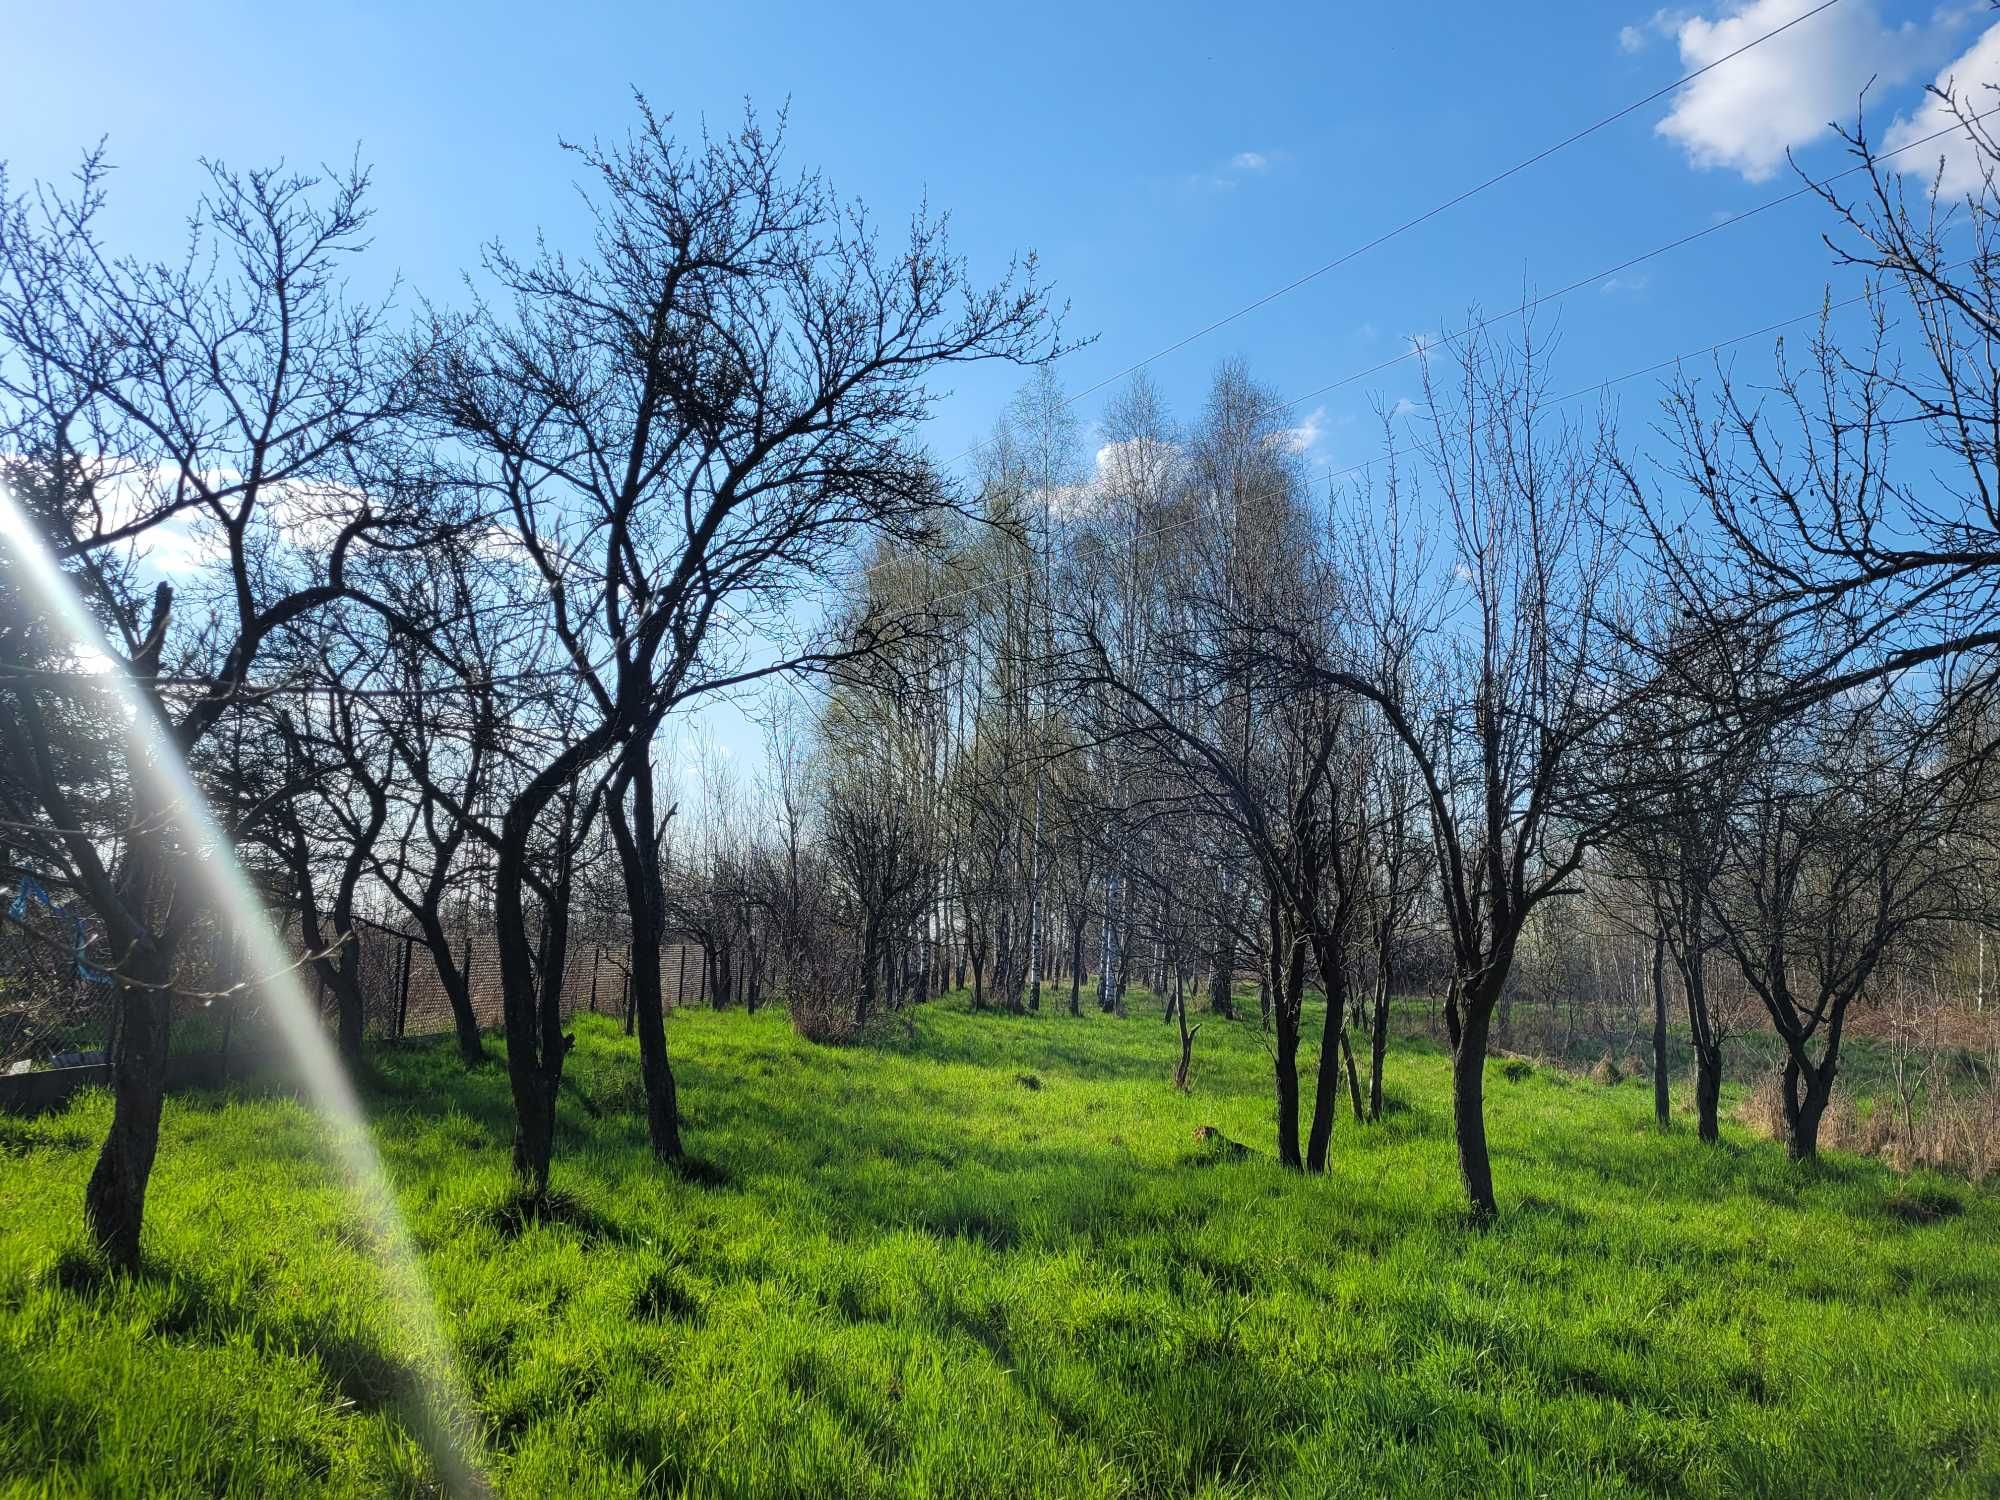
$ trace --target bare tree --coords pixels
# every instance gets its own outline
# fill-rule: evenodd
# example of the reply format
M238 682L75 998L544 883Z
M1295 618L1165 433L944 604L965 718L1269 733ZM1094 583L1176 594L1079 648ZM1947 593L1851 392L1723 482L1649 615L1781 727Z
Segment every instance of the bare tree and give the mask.
M1370 728L1371 744L1364 761L1367 772L1365 794L1369 800L1368 820L1373 829L1366 898L1373 957L1372 1007L1369 1018L1370 1048L1368 1119L1380 1119L1383 1106L1383 1078L1392 996L1408 969L1402 959L1411 939L1410 928L1424 906L1425 893L1433 887L1427 808L1416 771L1402 742L1376 716Z
M1724 833L1748 779L1767 750L1771 718L1759 704L1778 678L1769 659L1777 641L1773 631L1701 620L1684 614L1634 628L1634 660L1646 676L1626 685L1622 711L1601 764L1608 783L1606 797L1623 808L1605 848L1613 870L1643 891L1643 926L1654 947L1654 1032L1656 1113L1663 1128L1668 1122L1665 1073L1667 1037L1664 962L1670 957L1681 987L1695 1066L1695 1101L1699 1139L1716 1142L1728 1016L1710 997L1709 960L1723 943L1711 911L1725 855Z
M1152 569L1151 598L1113 590L1119 573L1087 551L1079 561L1080 576L1098 583L1072 624L1072 677L1084 699L1100 704L1094 735L1122 741L1150 771L1123 819L1128 825L1163 824L1170 840L1206 842L1213 828L1250 853L1265 891L1271 941L1279 1159L1287 1166L1324 1170L1339 1086L1339 1053L1367 842L1360 762L1359 709L1346 692L1308 677L1308 663L1327 673L1339 662L1336 584L1314 548L1294 454L1282 443L1281 406L1230 369L1224 371L1203 428L1218 449L1227 443L1240 470L1226 486L1190 485L1180 496L1182 522L1203 521ZM1307 961L1316 966L1327 1000L1312 1123L1304 1148L1300 1144L1298 1061ZM1162 933L1182 930L1172 917L1188 903L1176 891L1156 891ZM1163 940L1164 973L1178 968ZM1096 545L1118 545L1115 530Z
M607 814L618 852L625 892L630 935L628 956L629 1004L637 1036L649 1142L657 1158L671 1162L681 1161L677 1087L666 1047L661 966L668 905L662 859L667 827L676 810L670 806L663 815L657 809L651 737L635 737L628 745L607 799Z
M1429 807L1442 905L1454 952L1453 996L1446 1008L1453 1048L1453 1114L1461 1172L1473 1220L1483 1224L1496 1213L1484 1118L1484 1075L1491 1027L1524 926L1537 907L1565 892L1605 827L1577 789L1579 770L1594 756L1615 707L1600 666L1615 639L1601 626L1616 550L1602 520L1611 474L1604 438L1551 417L1531 335L1512 355L1475 337L1452 350L1453 385L1445 386L1427 357L1422 463L1438 499L1421 517L1409 513L1394 466L1380 515L1361 514L1350 528L1344 570L1357 623L1348 662L1328 671L1298 653L1300 678L1336 686L1374 703L1413 761Z
M317 670L299 680L309 691L271 715L282 781L298 791L265 797L266 817L240 832L268 840L288 878L288 901L310 962L324 990L335 997L338 1047L350 1070L361 1067L365 1016L361 976L362 948L358 906L363 881L379 858L377 845L388 819L390 786L396 771L393 744L354 691L380 681L383 651L380 640L352 639L336 628L317 630L300 651ZM324 628L336 612L327 611L317 621Z
M866 531L920 537L931 529L943 488L911 437L929 405L926 375L967 359L1039 359L1053 348L1048 311L1032 274L982 290L949 254L939 222L920 213L902 250L886 255L862 218L815 177L787 178L780 165L780 141L754 122L686 149L641 100L639 129L623 144L574 148L587 173L597 233L587 256L488 254L487 271L511 302L506 312L482 307L468 323L434 399L438 415L478 458L475 480L505 522L507 539L548 590L554 631L592 707L580 731L517 790L502 816L494 877L510 1078L518 1122L515 1164L534 1190L546 1190L565 1037L551 1017L558 998L538 988L523 923L529 844L545 811L585 774L653 730L673 708L754 679L872 650L874 630L753 661L746 652L752 630L777 622L813 574Z
M1927 951L1944 939L1949 922L1979 915L1967 898L1975 889L1976 860L1961 836L1992 795L1992 746L1950 755L1947 731L1959 712L1951 694L1928 701L1905 684L1814 705L1777 727L1722 824L1722 877L1711 890L1710 911L1723 940L1771 1019L1783 1047L1782 1098L1788 1154L1797 1161L1816 1157L1819 1126L1836 1079L1846 1019L1878 974Z
M1667 430L1678 451L1673 478L1697 502L1692 517L1627 473L1627 493L1653 531L1652 557L1660 588L1675 613L1722 628L1774 630L1787 643L1810 639L1820 656L1789 656L1789 675L1767 707L1778 713L1947 658L2000 647L2000 619L1992 606L2000 553L2000 261L1991 173L2000 155L1984 99L1933 90L1960 122L1961 138L1985 181L1967 198L1908 184L1901 168L1877 150L1860 122L1842 131L1863 185L1851 196L1830 180L1812 185L1837 222L1827 242L1839 263L1867 273L1865 333L1843 342L1830 303L1801 361L1779 344L1775 378L1754 390L1719 370L1712 397L1691 375L1678 379L1666 402Z
M240 175L212 163L181 260L158 264L117 257L98 238L105 163L87 159L73 193L0 194L0 433L9 452L30 456L65 492L45 513L61 522L45 539L107 626L118 662L159 716L174 750L189 755L254 685L252 672L277 632L338 600L369 602L351 570L373 548L414 545L433 534L428 494L400 486L382 442L407 411L424 348L392 360L385 349L389 305L357 305L345 296L339 268L365 239L367 174L355 168L326 181L272 170ZM0 742L31 784L36 821L109 936L117 987L113 1122L86 1192L86 1215L100 1250L117 1265L134 1265L158 1134L174 967L190 904L175 901L184 854L176 812L141 768L146 751L128 744L124 805L96 830L84 828L50 738L51 701L71 687L16 678L0 694ZM187 547L199 564L177 589L143 562L147 547Z
M476 551L456 549L415 569L406 586L430 591L451 602L451 617L420 646L398 642L396 688L376 705L395 746L401 772L393 788L387 847L374 863L374 877L415 924L452 1015L461 1060L470 1068L487 1061L463 955L468 934L460 934L456 950L446 908L451 892L475 877L473 857L490 849L491 830L480 819L505 771L509 744L537 714L541 698L534 666L537 625L528 627L528 647L501 622L535 617L502 591L505 580L480 567Z

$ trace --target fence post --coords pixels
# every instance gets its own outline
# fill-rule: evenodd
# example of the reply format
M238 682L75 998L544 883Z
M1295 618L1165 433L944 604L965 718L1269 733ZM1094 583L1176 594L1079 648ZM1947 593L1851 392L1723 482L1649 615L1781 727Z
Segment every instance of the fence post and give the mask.
M468 918L461 944L460 973L468 1006L473 1006L471 967L471 925ZM475 1018L478 1012L474 1006Z
M243 999L244 970L245 966L244 940L239 932L233 945L229 981L229 992L224 1002L221 1059L218 1066L221 1079L226 1082L234 1023Z
M413 952L415 939L406 935L401 956L399 982L399 999L396 1035L399 1040L407 1035L407 1016Z
M687 944L676 944L678 957L675 993L676 1008L685 1002L685 975L687 951Z

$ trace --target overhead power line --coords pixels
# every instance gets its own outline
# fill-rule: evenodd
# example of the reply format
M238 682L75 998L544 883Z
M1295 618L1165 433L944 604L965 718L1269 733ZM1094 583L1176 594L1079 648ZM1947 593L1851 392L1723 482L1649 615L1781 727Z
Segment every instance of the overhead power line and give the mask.
M1593 285L1802 198L1820 194L1839 181L1960 131L2000 113L2000 104L1992 108L1873 157L1871 161L1858 164L1721 219L1655 247L1578 278L1550 292L1538 294L1505 311L1475 319L1453 334L1439 336L1437 342L1448 343L1468 336L1494 324L1531 312ZM1379 373L1418 356L1426 345L1413 344L1398 354L1324 384L1282 403L1288 411L1314 398Z
M1611 277L1806 196L1817 195L1839 181L1869 169L1870 162L1864 162L1798 188L1571 281L1554 291L1532 297L1505 311L1472 320L1465 327L1422 344L1415 343L1400 353L1339 377L1281 403L1280 409L1290 411L1313 399L1420 356L1431 346L1456 342L1493 325L1533 311ZM1795 317L1573 392L1556 399L1560 401L1670 367L1683 359L1701 356L1789 326L1803 319ZM1956 134L1968 126L2000 114L2000 104L1872 158L1877 164ZM1024 573L994 579L933 601L943 603L1028 576ZM1371 460L1355 467L1316 475L1313 482L1321 482L1364 471L1380 460ZM1830 305L1834 310L1856 304L1864 295ZM1163 529L1162 535L1191 522L1176 522Z
M1584 385L1550 399L1546 404L1558 405L1685 364L1688 360L1711 356L1726 349L1867 301L1868 291L1834 302L1824 302L1805 312ZM472 682L435 684L419 687L348 690L358 697L402 698L440 696L564 675L565 668L510 674ZM988 590L1032 577L1032 570L1021 570L931 597L925 603L926 610L976 596ZM52 670L0 675L0 684L59 683L69 687L94 686L98 674L65 672ZM244 685L239 691L245 697L303 696L332 692L332 684L292 682ZM1308 477L1306 483L1317 486L1367 472L1385 460L1380 456L1343 467L1331 466ZM1195 514L1131 536L1134 542L1160 539L1208 519ZM162 679L153 686L196 688L210 687L206 679ZM1252 500L1277 495L1281 491L1276 486L1244 497Z
M1841 0L1824 0L1807 11L1557 141L1301 275L1065 398L1065 405L1071 405L1142 370L1152 364L1444 214L1594 134L1673 93L1722 66L1832 8ZM989 445L987 440L977 443L947 462L954 465Z
M1677 367L1692 359L1707 357L1734 346L1865 302L1870 294L1865 292L1834 302L1824 302L1808 311L1620 374L1585 385L1548 400L1545 405L1559 405L1652 374ZM1030 578L1032 570L1022 570L935 596L926 602L925 610L975 596L989 589ZM1384 455L1344 467L1330 467L1308 477L1306 484L1317 486L1366 472L1385 461ZM1131 542L1150 541L1173 534L1210 519L1206 515L1188 516L1131 536ZM1267 490L1252 491L1245 499L1273 498L1283 492L1275 485Z

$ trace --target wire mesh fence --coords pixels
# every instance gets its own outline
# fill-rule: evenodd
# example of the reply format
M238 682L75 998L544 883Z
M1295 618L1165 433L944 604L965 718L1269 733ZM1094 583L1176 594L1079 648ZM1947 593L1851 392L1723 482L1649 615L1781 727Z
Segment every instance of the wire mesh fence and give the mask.
M116 1045L117 1008L112 978L89 957L102 951L87 921L60 904L15 900L0 923L0 1075L106 1063ZM247 973L243 943L228 923L196 922L178 947L169 1042L174 1055L224 1055L277 1050L279 1043L270 977ZM455 1025L449 993L435 956L419 934L368 920L354 934L365 1038L377 1041L451 1033ZM629 951L622 941L572 940L566 955L561 1007L566 1020L582 1011L625 1017L630 1003ZM451 963L464 975L469 1004L481 1029L497 1028L503 1016L498 940L490 928L463 922L448 930ZM669 943L661 953L662 994L670 1008L706 998L704 953L695 943ZM300 954L296 974L330 1032L337 1021L337 995L291 931L288 945Z
M47 919L48 913L16 912L24 905L18 900L0 929L0 1072L23 1071L32 1066L70 1066L102 1060L113 1023L112 989L107 977L78 959L77 944L63 922Z

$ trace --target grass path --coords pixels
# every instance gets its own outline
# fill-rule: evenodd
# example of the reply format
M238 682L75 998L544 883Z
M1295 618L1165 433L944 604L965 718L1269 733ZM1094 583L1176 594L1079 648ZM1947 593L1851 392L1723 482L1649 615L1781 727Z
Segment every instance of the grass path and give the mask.
M1269 1064L1254 1025L1204 1027L1190 1097L1167 1087L1174 1042L1157 1018L971 1016L954 1001L876 1045L828 1052L795 1039L781 1016L683 1012L670 1022L692 1144L708 1168L688 1182L655 1171L638 1141L635 1058L614 1027L587 1017L570 1068L583 1098L566 1104L556 1170L564 1211L524 1223L511 1196L505 1080L497 1067L468 1078L443 1042L385 1053L369 1096L375 1127L474 1399L487 1473L512 1495L1308 1496L1393 1494L2000 1494L2000 1195L1835 1156L1809 1177L1734 1128L1718 1150L1651 1129L1649 1089L1493 1066L1488 1102L1503 1223L1483 1235L1460 1227L1442 1056L1414 1041L1391 1050L1389 1118L1372 1128L1341 1118L1326 1180L1206 1156L1191 1139L1198 1124L1270 1151ZM289 1098L173 1100L152 1199L148 1275L107 1284L78 1252L77 1204L109 1104L101 1095L34 1122L0 1118L0 1495L429 1493L431 1462L404 1427L413 1388L369 1258L374 1241L317 1149L318 1126Z

